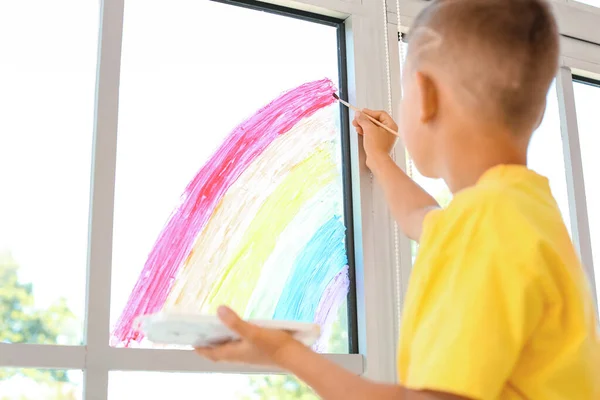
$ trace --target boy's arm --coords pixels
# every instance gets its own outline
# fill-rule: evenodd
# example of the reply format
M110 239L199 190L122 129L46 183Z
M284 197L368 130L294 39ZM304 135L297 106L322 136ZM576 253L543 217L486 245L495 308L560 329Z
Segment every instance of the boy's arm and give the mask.
M402 170L392 159L388 154L382 154L377 156L369 162L369 167L384 191L385 197L393 216L398 223L403 232L410 238L418 242L421 235L423 222L427 213L440 207L437 201L408 176Z
M426 391L413 391L398 385L383 384L370 381L355 375L299 343L297 346L291 346L281 358L280 366L293 374L313 388L323 400L362 400L367 399L390 400L466 400L466 398L445 393Z
M353 374L310 349L294 339L287 333L283 331L263 328L243 320L234 312L226 307L219 307L218 314L223 323L239 335L240 340L225 343L215 347L197 348L196 351L202 356L214 361L221 361L260 365L277 366L303 380L317 392L323 400L449 400L467 400L462 397L430 391L417 391L409 390L398 385L391 385L375 383Z
M419 241L421 234L423 221L426 214L439 206L435 199L404 173L400 167L390 158L390 153L396 141L393 135L372 123L363 113L373 117L392 129L397 131L397 125L387 113L380 111L363 110L363 112L357 114L353 122L357 132L363 136L363 144L367 157L367 165L383 189L385 194L386 200L395 219L404 233L413 240Z

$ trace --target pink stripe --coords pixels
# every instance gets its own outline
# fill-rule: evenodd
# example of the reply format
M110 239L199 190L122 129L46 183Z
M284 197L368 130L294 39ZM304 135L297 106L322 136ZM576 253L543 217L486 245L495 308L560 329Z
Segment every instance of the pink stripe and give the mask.
M158 312L164 304L179 269L188 255L199 232L203 229L223 195L242 173L264 150L277 136L286 132L302 119L310 116L320 109L333 103L335 88L330 80L324 79L305 84L284 94L263 108L232 131L221 146L200 170L187 187L181 199L181 205L174 211L151 251L135 286L113 332L113 344L128 344L141 339L141 334L132 331L132 322L136 316Z

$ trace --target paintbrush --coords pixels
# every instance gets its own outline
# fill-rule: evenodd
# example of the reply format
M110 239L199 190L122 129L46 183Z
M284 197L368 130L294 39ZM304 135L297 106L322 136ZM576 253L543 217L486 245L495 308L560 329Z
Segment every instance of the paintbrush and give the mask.
M374 118L363 112L361 110L347 102L343 100L335 93L333 93L333 97L341 103L350 109L354 110L354 111L363 113L370 121L382 128L386 130L390 133L396 136L400 137L399 133L386 126L382 123Z

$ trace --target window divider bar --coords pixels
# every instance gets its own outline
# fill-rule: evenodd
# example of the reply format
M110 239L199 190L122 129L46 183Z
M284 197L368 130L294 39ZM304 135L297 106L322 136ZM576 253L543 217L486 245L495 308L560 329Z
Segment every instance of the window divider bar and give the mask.
M199 357L193 351L183 350L149 349L131 348L116 348L110 347L105 350L105 364L101 366L91 365L90 369L102 375L102 379L106 380L109 371L181 372L190 373L264 374L282 374L286 372L276 368L212 362ZM14 368L53 369L66 370L85 370L87 348L83 346L72 346L0 343L0 363L3 367ZM329 360L357 375L362 375L364 371L364 357L359 354L322 354ZM86 399L106 399L100 391L93 391L89 388Z
M9 368L64 369L83 370L85 366L86 347L82 346L70 346L39 344L17 343L0 343L0 366Z
M558 72L556 85L559 102L559 110L561 125L561 133L563 144L568 197L573 239L575 245L579 253L590 283L592 294L596 299L596 292L592 251L586 199L584 178L575 102L572 74L570 68L561 67Z
M118 107L124 0L102 0L101 6L96 91L94 139L93 146L89 233L85 329L84 336L87 346L84 374L84 399L106 399L108 394L108 361L107 357L109 345L112 243L118 116Z
M396 307L395 330L394 328L395 337L399 337L402 307L407 288L411 270L412 270L412 259L411 240L401 232L398 226L397 238L394 232L389 233L398 242L393 245L398 247L398 258L395 263L395 285ZM393 113L392 114L395 121L399 121L399 115L400 103L402 95L401 76L401 64L402 56L400 52L399 44L396 40L399 36L398 28L397 24L392 23L388 23L388 32L390 44L390 53ZM398 142L393 150L394 160L406 173L407 170L407 155L405 147L402 142ZM395 222L394 217L390 213L391 223L393 227ZM397 350L393 354L397 354ZM396 348L398 344L396 341Z
M353 190L356 257L357 318L358 325L359 353L365 356L366 376L371 379L392 383L396 381L396 359L393 350L397 341L394 332L396 314L394 304L394 282L393 241L390 236L391 228L389 212L380 187L375 183L364 163L364 153L360 147L358 135L352 133L351 138ZM354 15L346 21L348 52L348 61L349 101L360 107L367 106L383 109L387 101L387 86L382 79L373 82L369 79L385 70L385 53L381 38L384 34L383 13L373 6L372 15ZM374 47L373 43L381 44Z

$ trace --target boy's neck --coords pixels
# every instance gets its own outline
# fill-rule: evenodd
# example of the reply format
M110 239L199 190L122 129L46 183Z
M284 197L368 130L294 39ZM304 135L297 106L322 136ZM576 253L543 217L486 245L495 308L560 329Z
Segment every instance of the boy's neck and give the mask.
M452 143L458 143L459 148L454 148L448 153L449 157L445 160L444 167L445 172L443 177L452 193L456 193L464 189L475 185L485 172L498 165L527 165L527 149L530 135L525 135L523 140L515 140L515 134L500 131L496 132L489 127L475 132L471 130L461 130L457 134L458 140L454 139Z

